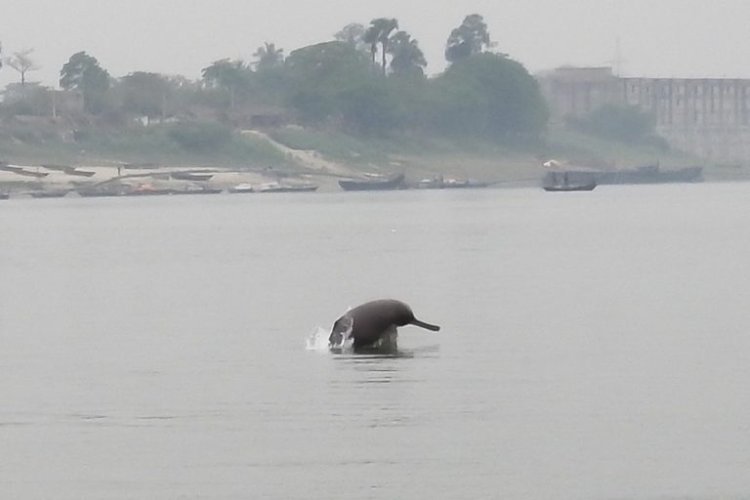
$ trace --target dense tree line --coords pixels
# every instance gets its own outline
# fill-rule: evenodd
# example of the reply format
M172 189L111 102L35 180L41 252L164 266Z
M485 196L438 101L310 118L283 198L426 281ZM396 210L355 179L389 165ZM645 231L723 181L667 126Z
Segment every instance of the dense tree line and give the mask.
M475 13L466 17L447 37L445 56L450 66L442 73L432 77L425 76L426 60L418 42L392 18L377 18L366 25L351 23L336 33L333 40L297 49L287 55L273 43L266 43L255 51L252 62L229 59L218 60L203 68L200 81L145 72L135 72L120 78L113 78L92 55L82 52L75 53L60 70L60 88L80 92L85 113L127 123L127 116L141 116L156 121L170 118L217 121L230 126L244 126L248 116L262 114L281 116L284 120L320 128L330 128L365 135L382 135L418 132L453 136L470 135L501 140L520 136L537 137L546 124L547 111L536 82L520 63L496 51L483 17ZM26 85L26 72L37 68L28 51L15 54L15 59L4 58L5 63L19 71L22 85Z

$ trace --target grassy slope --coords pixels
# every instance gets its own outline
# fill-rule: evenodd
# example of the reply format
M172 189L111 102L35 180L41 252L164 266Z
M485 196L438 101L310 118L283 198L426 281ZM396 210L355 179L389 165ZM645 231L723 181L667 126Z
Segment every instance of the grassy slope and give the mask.
M603 168L622 168L659 163L666 168L703 164L700 160L692 156L647 145L637 146L608 141L561 129L550 130L542 145L514 147L484 140L432 138L415 136L402 136L385 139L364 140L338 133L306 130L298 128L275 130L271 135L275 140L296 149L312 149L331 159L362 170L405 171L412 179L440 174L462 177L475 177L483 180L506 182L536 182L543 172L541 164L544 160L553 158L577 164Z
M275 131L270 134L275 140L295 149L316 150L329 159L363 171L405 171L410 178L418 178L441 174L459 177L474 177L490 180L522 180L536 177L535 169L539 163L531 153L512 149L485 141L462 140L458 141L420 136L402 136L383 138L362 139L335 132L311 131L298 128L289 128Z
M264 141L234 134L226 141L217 146L198 150L183 147L162 131L154 129L140 132L134 131L125 132L119 131L91 132L76 142L66 142L40 134L26 134L19 137L12 134L0 134L0 159L11 163L26 164L39 164L43 163L103 165L128 162L137 163L157 163L173 165L206 166L229 166L237 168L259 169L269 165L285 165L289 163L286 157Z

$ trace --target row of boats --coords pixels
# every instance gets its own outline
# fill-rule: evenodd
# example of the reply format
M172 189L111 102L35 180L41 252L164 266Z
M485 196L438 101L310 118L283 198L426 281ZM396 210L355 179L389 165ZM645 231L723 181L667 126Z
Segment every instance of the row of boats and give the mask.
M694 182L702 180L702 167L691 167L675 170L661 170L658 165L654 165L625 170L605 171L568 166L552 161L544 164L548 169L542 180L543 189L551 192L590 191L602 184L635 184L681 182ZM141 175L118 177L108 181L65 189L34 190L24 193L36 198L47 198L62 197L72 192L84 197L212 194L222 193L225 189L209 183L214 174L209 171L192 171L168 172L151 174L154 180L167 180L190 181L186 186L184 182L178 187L160 187L150 182L132 183L123 181L128 177L142 177ZM406 189L451 189L488 187L493 183L467 179L446 178L441 175L421 180L416 183L407 183L404 173L390 175L376 174L363 174L360 178L341 179L337 181L343 191L376 191ZM277 182L258 184L242 183L226 189L230 193L271 193L312 192L318 190L318 184L306 182ZM47 172L36 172L18 167L0 163L0 169L28 175L47 175ZM58 168L68 174L90 177L93 172L62 166ZM9 198L9 193L0 191L0 200ZM48 169L56 167L44 165Z
M201 181L179 189L159 187L151 183L142 183L137 185L121 182L107 181L93 185L71 189L64 189L29 191L27 194L35 198L48 198L63 197L72 191L84 197L129 196L206 194L215 194L223 192L224 188L211 186L204 181L210 180L212 174L204 173L180 172L163 175L183 181ZM414 185L408 185L403 174L388 175L366 174L360 179L342 179L337 182L343 191L377 191L415 188L422 189L448 189L485 187L491 184L470 179L468 180L446 179L441 176L430 179L425 179ZM300 183L269 182L261 184L242 183L225 189L230 193L288 193L311 192L318 190L319 186L313 183Z
M413 187L420 189L445 189L468 188L478 188L490 186L491 183L478 181L473 179L465 179L445 178L441 176L420 180L416 185L409 185L406 181L404 174L396 174L388 176L377 174L365 174L361 179L343 179L338 181L339 186L346 191L366 191L385 190L408 189Z
M25 167L8 164L0 161L0 171L4 171L16 174L17 175L41 179L48 176L49 172L43 171L39 168L32 169ZM94 171L87 170L83 170L77 167L57 165L43 165L42 167L49 170L54 170L62 172L68 175L80 177L90 177L96 174Z
M591 191L599 185L610 184L646 184L702 181L702 167L689 167L672 170L662 170L658 164L627 169L609 171L560 166L560 164L551 165L554 169L546 173L542 181L543 190L551 192ZM339 180L339 186L346 191L359 191L401 189L412 187L423 189L478 188L490 186L492 183L477 181L472 179L460 180L440 176L419 181L415 186L408 186L402 173L392 176L372 175L358 180Z
M267 183L259 185L241 184L225 189L221 187L201 186L191 186L178 189L170 188L161 188L147 183L136 186L131 186L127 184L117 184L80 188L73 190L48 191L30 192L30 196L40 198L61 197L72 191L83 197L132 196L179 195L219 194L224 192L235 193L269 193L292 192L310 192L318 190L318 184L297 184Z
M643 184L689 182L702 182L702 167L689 167L672 170L662 170L658 164L619 170L600 170L575 167L567 167L556 163L552 165L544 164L553 169L546 173L542 181L542 187L547 191L554 192L577 191L591 191L599 185L610 184ZM492 184L471 179L460 180L441 176L421 180L415 185L408 185L403 174L388 176L370 174L361 179L339 180L339 186L346 191L358 191L404 189L412 187L423 189L475 188L486 187Z

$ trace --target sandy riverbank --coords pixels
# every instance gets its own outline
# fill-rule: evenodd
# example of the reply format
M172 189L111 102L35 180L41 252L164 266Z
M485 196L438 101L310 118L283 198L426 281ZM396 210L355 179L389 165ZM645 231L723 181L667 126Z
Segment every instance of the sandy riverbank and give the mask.
M211 189L231 189L238 185L250 185L256 188L269 184L278 182L291 185L306 183L313 183L319 186L320 190L334 190L336 185L336 179L329 176L301 174L293 175L268 169L261 171L234 170L225 168L185 168L173 166L130 165L126 166L99 166L95 165L75 166L46 166L5 164L0 171L0 192L16 196L41 192L52 192L100 189L117 185L132 189L144 187L180 191L202 188Z

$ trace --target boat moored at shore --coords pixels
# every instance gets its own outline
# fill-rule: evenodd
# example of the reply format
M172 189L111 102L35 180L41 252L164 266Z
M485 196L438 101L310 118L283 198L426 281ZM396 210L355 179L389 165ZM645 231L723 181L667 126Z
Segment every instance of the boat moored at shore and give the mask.
M491 183L485 182L470 178L464 179L450 178L445 178L442 176L437 176L433 178L422 179L417 183L416 188L421 189L452 189L475 188L481 188L488 187Z
M564 192L587 191L591 191L596 188L597 184L593 181L585 184L565 184L547 185L543 186L543 190L550 192Z
M278 193L301 192L312 192L318 190L318 185L310 183L298 184L288 184L276 182L269 182L271 183L261 184L257 189L257 193Z
M346 191L369 191L386 190L405 189L406 187L404 174L397 174L389 176L385 176L377 174L370 174L361 179L342 179L338 181L339 186Z

